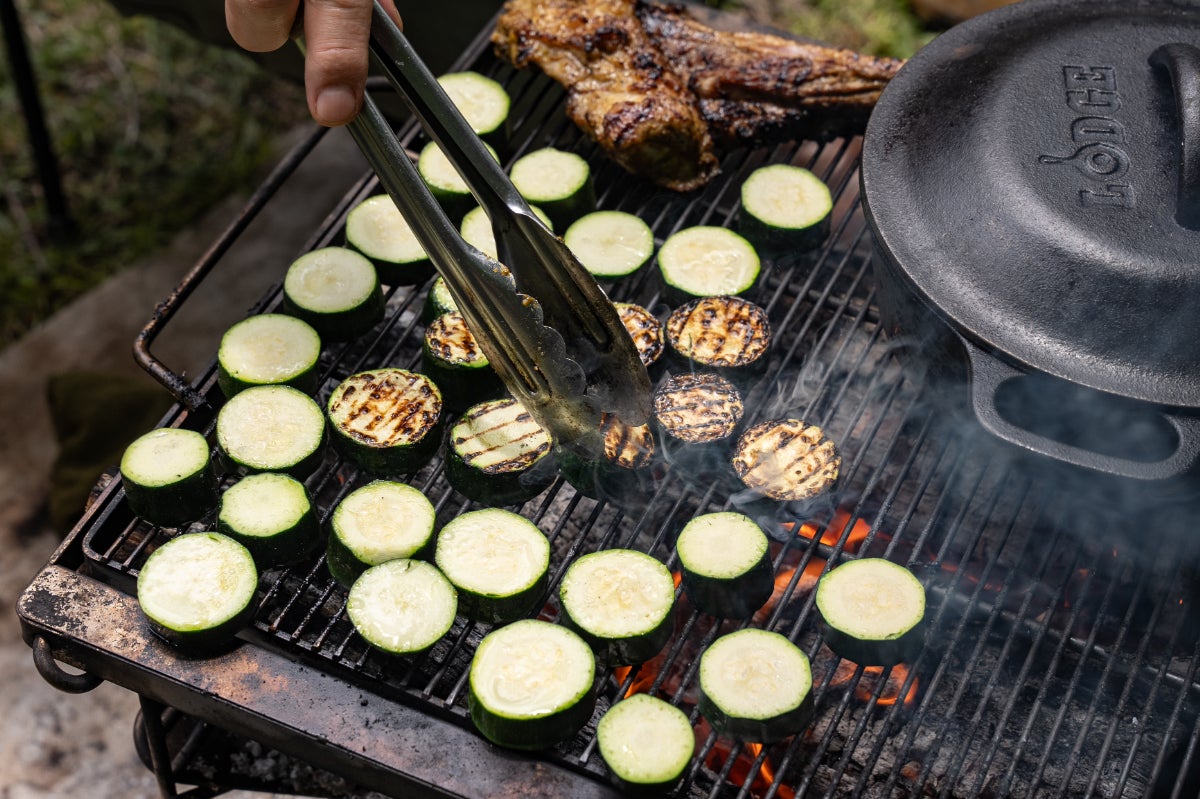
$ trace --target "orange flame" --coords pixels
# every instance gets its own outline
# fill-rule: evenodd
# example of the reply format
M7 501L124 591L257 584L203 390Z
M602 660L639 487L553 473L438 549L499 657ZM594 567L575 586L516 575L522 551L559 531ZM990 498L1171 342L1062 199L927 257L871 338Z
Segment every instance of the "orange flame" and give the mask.
M764 758L758 770L749 784L749 795L756 797L764 797L774 784L775 796L784 799L794 799L795 794L794 790L782 784L775 785L775 769L769 758ZM761 743L747 743L739 750L727 776L728 782L738 785L745 785L752 769L763 748ZM705 759L705 763L709 768L718 773L723 770L732 751L732 745L723 739L718 739ZM708 724L701 722L696 731L698 741L707 738L709 731Z
M784 530L790 532L795 530L797 535L812 540L816 540L828 546L835 546L841 538L851 517L850 513L844 510L838 510L828 525L821 531L810 521L797 526L795 522L785 522L782 526ZM860 518L855 521L848 535L843 550L850 553L857 553L871 530L871 524Z
M864 702L871 702L882 679L884 683L874 704L881 706L890 706L900 702L909 707L915 704L920 681L914 677L908 691L902 694L904 684L908 679L911 669L904 664L898 664L891 667L890 672L884 677L885 667L869 666L863 667L863 673L854 691L856 698ZM857 670L857 665L847 660L840 660L829 683L832 688L850 682Z

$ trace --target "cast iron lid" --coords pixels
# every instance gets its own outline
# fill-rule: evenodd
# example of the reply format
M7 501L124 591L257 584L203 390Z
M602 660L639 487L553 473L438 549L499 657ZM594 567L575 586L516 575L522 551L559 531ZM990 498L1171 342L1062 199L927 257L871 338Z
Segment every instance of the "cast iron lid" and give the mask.
M1103 391L1163 405L1200 408L1200 48L1200 13L1200 3L1138 0L1087 0L1071 2L1024 1L969 21L942 34L907 63L884 92L869 122L864 143L862 175L864 206L880 250L911 282L911 288L959 333L1019 363Z

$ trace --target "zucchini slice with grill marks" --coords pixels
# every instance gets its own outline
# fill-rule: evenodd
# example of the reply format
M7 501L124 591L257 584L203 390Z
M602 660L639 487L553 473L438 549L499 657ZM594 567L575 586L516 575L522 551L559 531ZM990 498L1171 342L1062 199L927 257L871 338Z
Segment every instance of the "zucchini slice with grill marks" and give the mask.
M769 499L779 501L796 501L807 500L830 490L836 483L840 472L841 458L834 444L819 427L794 418L768 420L755 424L743 432L734 449L732 464L734 471L746 488Z
M818 581L815 601L822 620L825 641L837 655L860 665L885 667L908 661L917 656L924 644L926 593L923 585L909 569L884 559L867 558L845 562L833 569Z
M342 381L333 391L327 405L328 414L334 431L333 440L338 451L367 471L375 474L392 475L416 471L436 452L440 444L443 424L443 406L441 393L436 384L425 375L398 368L385 368L354 374Z
M199 532L180 535L168 541L151 553L139 572L137 580L137 599L154 632L168 642L190 652L201 654L214 652L224 648L250 619L254 611L253 599L258 585L258 572L250 552L235 540L215 532Z
M198 519L216 505L218 500L218 481L207 440L199 432L175 428L159 428L140 436L125 449L120 465L127 500L134 513L151 524L173 527Z
M571 564L560 583L559 596L563 623L577 632L593 648L599 661L609 665L628 665L649 660L667 644L673 631L672 611L675 599L674 579L667 567L650 555L630 549L610 549L584 555Z
M285 474L261 473L245 477L222 494L217 524L219 532L236 540L249 550L260 569L296 563L311 553L319 540L319 527L309 494L302 483Z
M718 734L749 742L772 743L802 731L811 719L813 702L811 694L812 676L808 657L784 635L755 628L747 628L720 637L703 653L700 660L698 709Z
M550 560L549 541L537 526L519 515L502 509L489 508L466 513L449 522L438 534L434 558L437 566L458 591L460 613L467 618L498 625L509 623L526 615L540 602L547 586Z
M387 285L406 286L423 283L436 272L432 262L405 219L389 196L385 194L369 197L358 204L346 215L345 234L347 244L371 260L381 281Z
M216 437L221 452L240 472L283 472L301 480L312 474L321 463L325 438L325 418L316 402L309 396L291 387L279 385L253 387L240 392L226 403L217 414Z
M457 609L457 595L452 585L435 567L423 561L408 559L394 559L367 569L352 585L347 596L346 612L356 630L370 645L387 654L400 656L417 654L430 648L449 631L455 620Z
M227 399L249 387L268 384L286 384L310 394L316 390L318 377L317 367L321 351L321 340L315 328L298 318L283 314L264 314L249 317L233 325L223 334L218 351L218 384Z
M755 169L743 183L741 189L741 206L738 219L739 229L756 246L767 252L802 252L817 247L828 234L833 203L829 187L809 170L793 165L775 164Z
M741 391L727 379L714 373L688 373L669 377L660 384L653 395L654 418L664 459L671 464L673 472L694 483L701 483L714 480L731 481L729 473L729 454L745 412Z
M644 307L636 304L617 302L615 306L622 323L632 338L643 365L649 368L659 361L665 349L665 337L662 323Z
M483 398L501 394L503 385L468 326L461 312L453 311L436 318L426 327L422 347L422 369L436 384L442 392L444 404L451 410L459 410Z
M331 574L338 582L348 586L367 568L395 559L425 557L431 549L436 518L434 506L420 490L402 483L387 481L374 481L351 492L340 501L330 517L327 550L327 565Z
M615 415L606 413L601 416L600 432L603 446L597 458L588 458L572 450L564 448L557 452L560 474L580 493L591 498L612 502L626 509L640 505L652 497L657 481L655 476L656 454L655 438L650 425L627 425Z
M454 488L469 498L490 504L501 505L524 502L542 492L554 479L555 471L548 457L552 447L551 437L516 399L506 398L479 403L467 410L451 429L446 460L446 477Z
M719 296L695 299L671 312L666 324L666 337L672 351L694 370L719 370L727 376L742 370L758 372L766 365L771 338L771 328L766 311L758 305L738 297Z
M728 229L712 226L697 226L680 230L667 238L659 250L657 260L662 277L673 298L736 295L749 291L757 281L761 267L761 261L753 246L745 238Z
M287 313L303 320L313 327L325 341L343 341L353 339L374 327L384 317L385 301L375 267L366 257L345 247L327 247L304 254L290 265L284 280L284 308Z
M513 184L528 202L538 205L554 223L555 229L566 230L577 218L596 210L596 196L590 168L586 160L577 154L548 147L527 153L511 165L510 174Z
M613 705L601 718L597 727L597 744L614 782L622 790L641 795L660 794L668 791L678 783L695 753L695 734L686 713L673 705L648 694L635 694Z
M564 241L580 262L594 277L601 279L612 279L627 276L637 271L650 259L654 250L654 237L651 228L637 216L626 212L608 210L589 213L579 218L567 228L564 234Z
M760 527L750 518L735 512L718 512L698 516L690 520L681 531L676 544L681 566L683 589L689 601L700 611L724 618L748 618L771 597L774 587L768 540Z
M540 620L521 620L492 631L480 643L473 657L469 678L468 708L472 721L485 738L502 747L529 750L544 749L576 735L590 721L595 705L595 658L588 645L577 635L567 628Z
M496 148L502 148L507 144L508 132L508 122L511 99L502 84L473 70L440 75L437 80L473 130L487 143Z

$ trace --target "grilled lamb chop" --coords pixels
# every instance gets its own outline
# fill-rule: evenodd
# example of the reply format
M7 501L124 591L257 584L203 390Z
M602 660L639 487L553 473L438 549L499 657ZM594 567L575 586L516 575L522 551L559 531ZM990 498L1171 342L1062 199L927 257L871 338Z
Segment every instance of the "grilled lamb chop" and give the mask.
M520 67L536 65L568 89L568 115L626 169L675 190L689 190L703 185L717 173L716 148L763 143L802 136L823 137L860 131L882 88L903 63L757 33L732 33L713 30L690 18L680 6L665 6L641 0L508 0L492 39L498 54Z

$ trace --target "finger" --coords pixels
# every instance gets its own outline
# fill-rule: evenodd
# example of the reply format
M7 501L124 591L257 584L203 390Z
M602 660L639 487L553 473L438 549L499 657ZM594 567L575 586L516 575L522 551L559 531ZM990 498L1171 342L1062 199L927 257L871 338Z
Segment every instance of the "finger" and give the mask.
M306 0L304 26L306 47L305 76L308 102L311 114L318 123L331 126L344 124L352 119L360 106L368 69L368 43L372 5L371 0Z
M298 10L299 0L225 0L225 12L228 31L239 46L251 52L270 52L278 49L286 43Z

